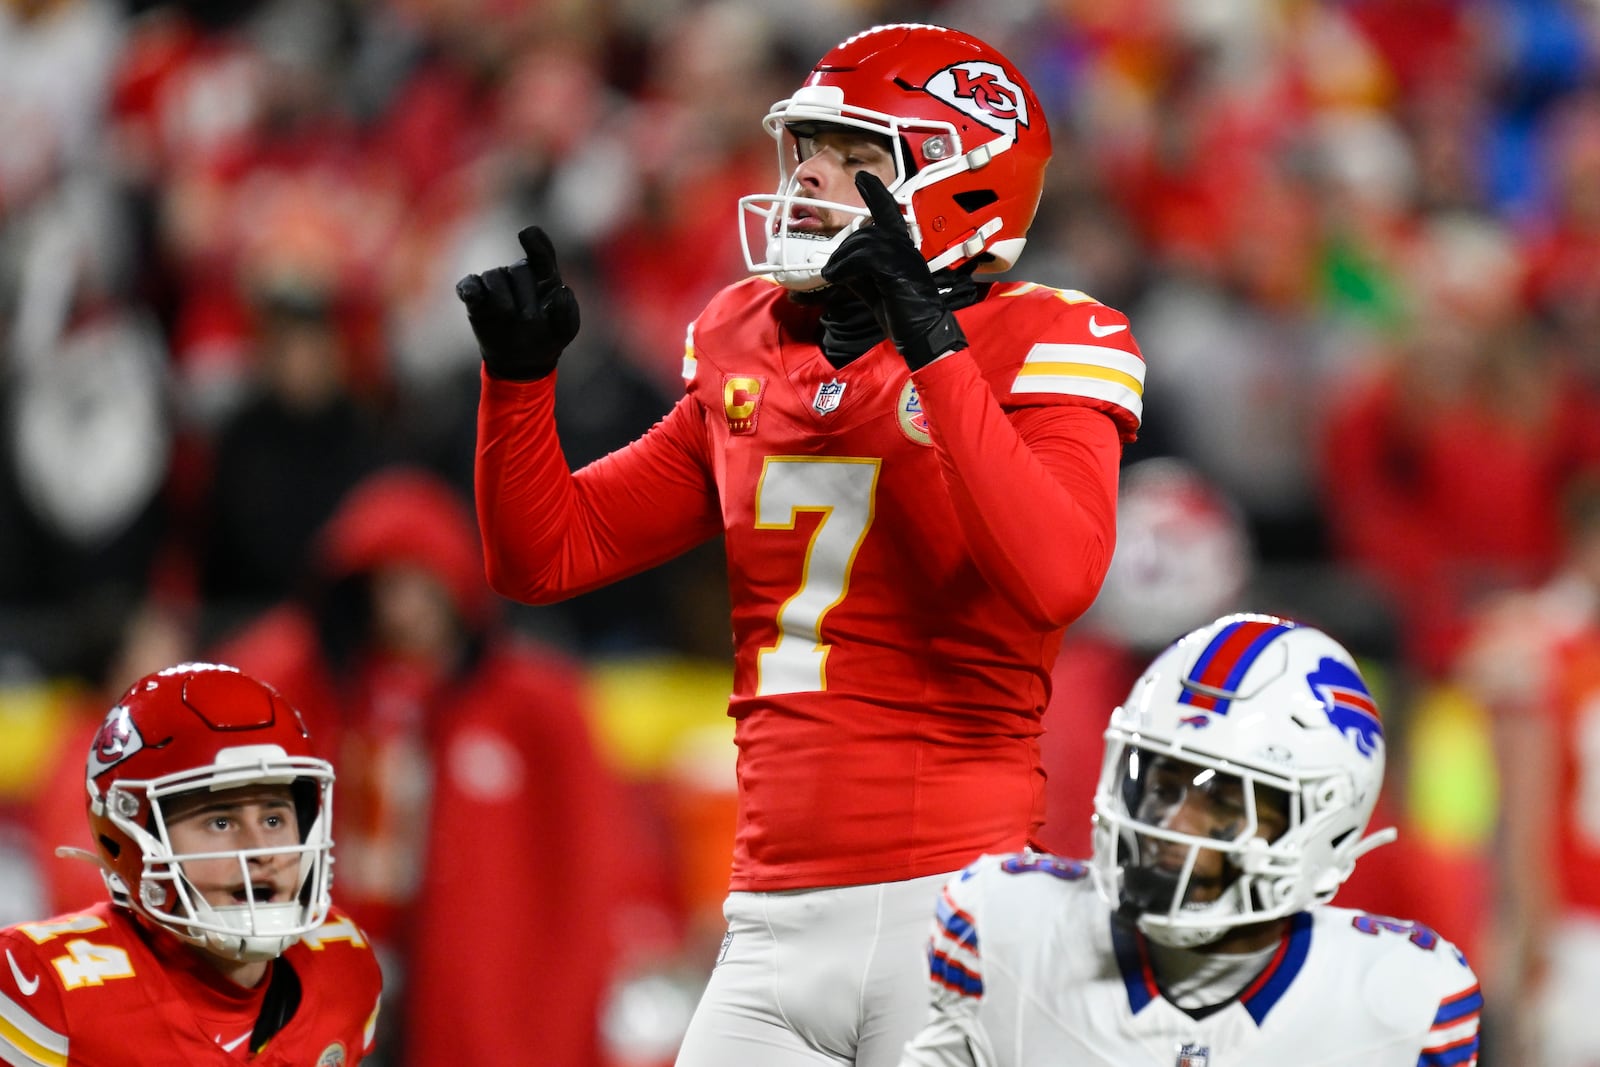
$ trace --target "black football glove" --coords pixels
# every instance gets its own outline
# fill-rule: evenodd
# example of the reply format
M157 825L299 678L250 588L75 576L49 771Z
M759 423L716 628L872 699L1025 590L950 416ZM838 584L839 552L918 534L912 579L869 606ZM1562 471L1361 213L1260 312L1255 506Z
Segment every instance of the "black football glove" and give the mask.
M944 300L924 258L913 241L897 203L877 176L863 170L855 176L855 184L872 216L872 225L864 225L845 239L822 268L822 278L831 284L845 286L866 304L911 369L916 371L947 352L969 347L964 332Z
M456 293L465 305L487 374L494 378L515 381L530 381L548 376L555 368L562 351L576 336L581 318L575 296L561 279L552 242L541 228L530 225L517 235L526 257L512 264L464 277L456 285Z

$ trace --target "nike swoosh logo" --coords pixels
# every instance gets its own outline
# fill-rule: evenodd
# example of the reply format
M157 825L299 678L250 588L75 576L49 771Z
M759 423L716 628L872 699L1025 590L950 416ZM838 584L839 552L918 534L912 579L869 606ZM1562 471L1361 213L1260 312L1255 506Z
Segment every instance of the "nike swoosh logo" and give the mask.
M1103 326L1097 323L1095 316L1091 315L1088 324L1089 332L1096 337L1105 337L1127 329L1127 324L1115 324Z
M12 954L11 949L6 949L6 955L11 971L18 987L25 996L31 996L36 993L40 985L40 978L36 976L30 979L24 975L20 967Z
M249 1038L251 1034L247 1033L227 1044L221 1044L219 1035L218 1042L221 1048L226 1052L231 1052Z

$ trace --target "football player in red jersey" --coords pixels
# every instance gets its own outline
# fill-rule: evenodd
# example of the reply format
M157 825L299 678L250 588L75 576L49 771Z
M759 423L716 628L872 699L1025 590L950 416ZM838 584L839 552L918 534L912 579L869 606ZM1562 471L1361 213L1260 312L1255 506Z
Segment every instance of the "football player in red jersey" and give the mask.
M382 987L378 964L360 929L330 904L332 766L314 755L299 714L273 689L230 666L188 663L150 674L136 682L109 712L87 755L86 781L89 824L111 900L84 910L0 930L7 965L0 973L0 1062L21 1067L136 1067L183 1063L342 1067L360 1062L371 1042Z
M1041 718L1061 632L1094 599L1113 552L1118 461L1141 421L1144 364L1125 317L1082 293L987 277L1014 265L1039 202L1051 142L1040 105L1016 67L990 46L956 29L886 24L851 37L824 56L793 96L774 105L765 121L778 146L779 189L741 200L751 277L718 293L687 330L684 398L641 440L571 473L551 417L557 358L579 329L578 306L539 227L519 234L527 258L457 284L483 355L476 496L491 585L510 598L541 604L583 593L722 536L731 590L739 805L724 947L677 1058L684 1067L892 1064L923 1015L920 921L943 879L983 852L1025 845L1042 820Z

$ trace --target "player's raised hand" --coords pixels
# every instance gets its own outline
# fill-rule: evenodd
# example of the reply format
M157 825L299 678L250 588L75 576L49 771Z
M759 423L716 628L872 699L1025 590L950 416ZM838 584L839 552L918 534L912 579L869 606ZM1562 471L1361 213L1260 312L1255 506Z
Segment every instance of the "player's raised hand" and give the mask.
M943 298L923 256L913 242L899 206L877 175L863 171L856 173L855 183L873 220L847 237L824 265L821 276L829 283L846 287L866 303L913 371L945 353L968 347L964 333Z
M552 242L541 228L530 225L517 235L526 257L514 263L462 278L456 285L457 294L464 304L488 374L495 378L516 381L531 381L551 374L561 354L578 332L581 317L575 296L561 279Z

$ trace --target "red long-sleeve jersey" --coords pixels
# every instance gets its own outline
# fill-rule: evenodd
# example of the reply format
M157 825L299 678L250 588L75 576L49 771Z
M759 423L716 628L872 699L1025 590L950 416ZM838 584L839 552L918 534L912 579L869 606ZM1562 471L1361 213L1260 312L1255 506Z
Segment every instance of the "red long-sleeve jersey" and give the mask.
M1043 819L1043 779L1037 743L1052 664L1063 628L1093 601L1112 555L1119 441L1132 438L1141 416L1144 364L1125 317L1081 294L1024 283L995 284L957 315L972 345L911 374L887 341L840 369L828 363L817 343L817 313L760 277L724 289L690 327L685 358L686 395L645 437L573 475L561 453L552 418L553 382L482 382L477 463L478 510L491 584L505 595L536 604L562 599L650 567L721 533L728 561L736 671L728 712L737 720L739 806L732 888L770 890L898 880L957 869L981 852L1021 847Z
M215 1020L239 1014L233 1001L244 1002L247 990L222 991L225 979L204 980L206 964L166 932L142 928L130 911L104 902L86 910L0 930L7 966L0 969L0 1062L27 1067L131 1067L181 1064L235 1067L243 1060L262 1067L358 1064L370 1048L382 982L377 961L357 925L335 909L322 926L285 951L271 966L291 968L298 981L300 997L289 1020L254 1055L239 1045L249 1037L253 1015L240 1022L239 1033L217 1031Z

